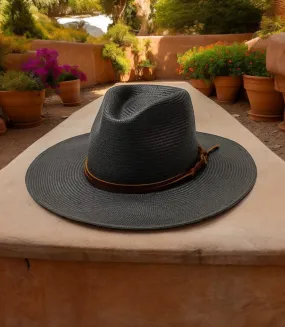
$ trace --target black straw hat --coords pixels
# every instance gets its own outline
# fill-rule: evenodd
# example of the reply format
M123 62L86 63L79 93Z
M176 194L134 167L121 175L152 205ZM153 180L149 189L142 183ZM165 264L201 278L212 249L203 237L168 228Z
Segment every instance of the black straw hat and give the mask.
M210 134L196 132L194 114L190 96L187 91L178 88L154 85L125 85L111 88L106 94L92 128L91 133L74 137L59 143L46 150L36 158L27 171L26 178L27 189L37 203L60 216L77 221L108 228L142 230L170 228L195 223L222 213L236 205L250 192L255 183L257 173L255 164L249 153L240 145L228 139Z

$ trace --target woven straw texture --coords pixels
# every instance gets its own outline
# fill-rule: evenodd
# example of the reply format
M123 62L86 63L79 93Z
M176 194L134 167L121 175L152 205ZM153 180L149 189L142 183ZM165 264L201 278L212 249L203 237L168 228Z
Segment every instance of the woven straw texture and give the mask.
M164 180L184 172L197 161L198 147L195 131L195 121L190 95L183 89L170 87L149 85L127 85L112 88L105 96L101 107L91 132L88 159L88 166L91 172L99 178L109 182L122 183L150 183Z
M231 208L244 198L253 187L256 179L256 166L250 154L241 146L233 141L210 134L196 133L193 110L189 94L181 89L158 86L126 86L111 89L105 97L90 134L81 135L64 141L43 152L31 165L26 175L26 185L32 197L43 207L65 218L102 227L122 229L143 230L170 228L195 223L222 213ZM141 194L129 194L113 193L97 189L88 182L84 174L84 162L87 156L93 173L107 181L124 182L151 182L171 176L184 172L197 160L197 149L199 143L206 150L219 143L220 149L211 154L208 165L193 179L160 192Z

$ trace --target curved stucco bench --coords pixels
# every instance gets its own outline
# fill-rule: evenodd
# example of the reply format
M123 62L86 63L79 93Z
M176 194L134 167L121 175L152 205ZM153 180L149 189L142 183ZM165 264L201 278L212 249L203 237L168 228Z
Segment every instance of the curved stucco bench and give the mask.
M166 231L142 233L121 232L92 228L62 219L38 206L28 194L24 181L25 173L29 165L37 155L57 142L76 135L89 132L102 99L97 100L80 110L31 146L0 172L0 327L26 327L40 326L65 327L95 326L102 327L166 327L213 326L226 327L285 326L285 217L284 210L285 188L285 163L231 116L211 100L205 97L186 83L167 83L189 89L195 109L197 129L230 138L242 144L254 156L258 169L258 177L256 185L250 195L235 208L221 217L199 225Z

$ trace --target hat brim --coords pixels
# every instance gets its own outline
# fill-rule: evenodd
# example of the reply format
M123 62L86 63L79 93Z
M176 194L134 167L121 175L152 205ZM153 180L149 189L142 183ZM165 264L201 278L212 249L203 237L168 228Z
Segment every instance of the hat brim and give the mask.
M242 146L231 140L210 134L197 133L199 144L206 149L210 148L214 145L220 144L220 148L211 154L207 166L194 178L182 184L160 192L141 194L129 194L111 193L97 189L88 182L84 174L84 164L87 154L89 142L89 134L80 135L64 141L53 146L45 151L36 158L29 168L26 175L26 183L29 193L38 204L60 216L76 221L106 228L137 230L148 230L172 228L195 223L218 215L235 206L249 193L255 184L257 173L256 166L251 156Z

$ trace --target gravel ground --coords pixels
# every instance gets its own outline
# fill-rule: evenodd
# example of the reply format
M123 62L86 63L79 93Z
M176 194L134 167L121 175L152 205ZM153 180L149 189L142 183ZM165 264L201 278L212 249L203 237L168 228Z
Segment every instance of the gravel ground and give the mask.
M0 170L10 163L17 156L37 140L54 128L73 113L99 97L105 94L106 90L112 85L103 85L105 86L95 87L83 90L82 95L82 99L83 101L81 105L77 107L66 107L62 106L59 97L55 95L48 97L46 101L43 113L45 119L40 126L28 129L10 129L4 134L0 135Z
M92 101L103 95L111 85L104 85L99 87L95 87L83 90L82 95L83 102L79 107L63 107L60 102L59 98L55 95L48 98L45 105L44 112L45 119L41 126L29 129L9 129L4 135L0 135L0 169L4 168L4 167L28 147L59 124L74 112L78 110ZM242 124L261 140L263 143L284 160L285 160L285 133L278 130L278 124L281 122L255 122L250 120L247 115L249 109L249 105L247 101L238 101L237 103L231 104L220 104L221 106L238 120ZM212 101L216 101L216 97L212 97Z
M242 124L256 136L269 148L281 158L285 161L285 133L280 131L277 126L282 122L257 122L253 121L248 117L247 113L250 109L249 103L246 101L239 101L233 104L218 104L221 106L228 112L232 115ZM214 97L212 99L218 103Z

